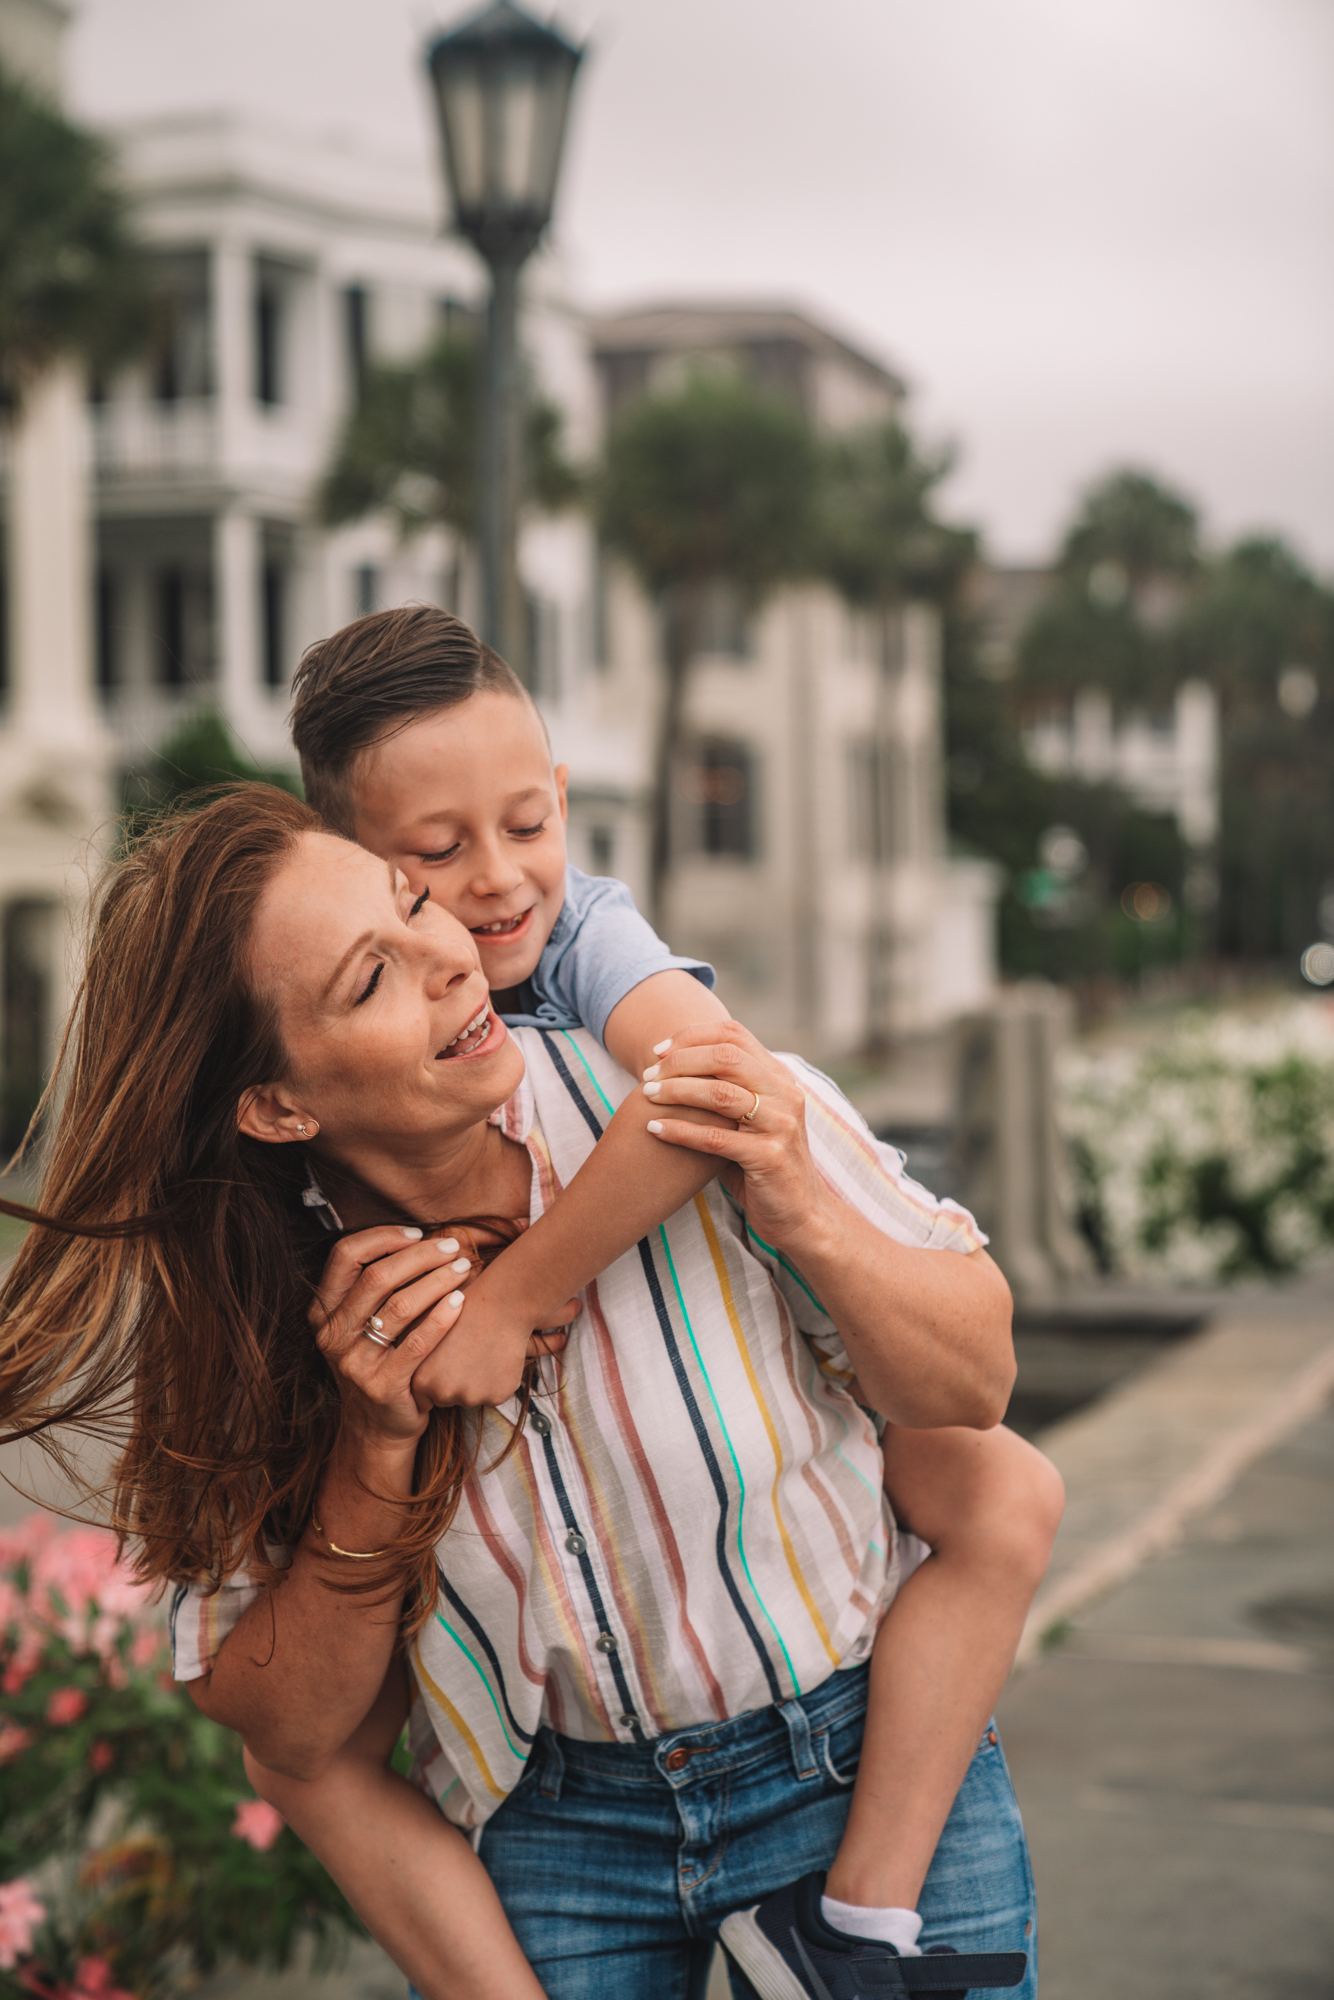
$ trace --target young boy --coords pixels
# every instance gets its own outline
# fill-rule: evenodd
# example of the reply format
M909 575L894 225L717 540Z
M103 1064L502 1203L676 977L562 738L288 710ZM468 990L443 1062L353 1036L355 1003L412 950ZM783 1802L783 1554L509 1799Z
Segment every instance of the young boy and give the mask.
M509 1021L591 1029L652 1096L673 1036L726 1017L706 965L672 956L636 911L625 888L566 867L564 767L555 768L537 709L507 667L448 614L416 607L366 617L309 652L298 675L293 730L309 798L332 826L392 861L471 930L498 1009ZM880 1944L886 1958L916 1955L918 1896L941 1829L1007 1672L1060 1515L1059 1477L1042 1457L1007 1430L918 1430L886 1427L885 1485L895 1512L932 1551L894 1597L873 1650L865 1737L846 1833L822 1893L823 1945L835 1955ZM528 1234L475 1277L453 1340L511 1343L517 1367L532 1330L712 1178L716 1164L658 1120L646 1121L636 1095L619 1112L586 1165ZM466 1990L475 1944L455 1918L442 1885L461 1876L466 1852L442 1820L437 1841L411 1791L382 1770L386 1733L371 1720L323 1779L303 1786L254 1770L257 1784L316 1850L377 1930L407 1869L435 1890L430 1909L416 1905L411 1970L430 1999ZM765 1905L727 1920L723 1942L756 1982L789 1976L775 1991L816 1992ZM336 1828L393 1821L399 1839L341 1844ZM973 1253L979 1284L1004 1285L981 1249ZM672 1120L710 1120L678 1109Z

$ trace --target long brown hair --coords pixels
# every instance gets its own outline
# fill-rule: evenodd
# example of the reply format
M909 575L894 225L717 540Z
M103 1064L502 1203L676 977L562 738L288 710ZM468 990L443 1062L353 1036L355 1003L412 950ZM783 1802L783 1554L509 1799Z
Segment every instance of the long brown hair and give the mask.
M306 1317L330 1241L301 1200L308 1180L303 1146L260 1144L237 1131L237 1106L248 1088L284 1077L288 1067L273 1006L253 985L248 950L259 900L302 834L323 829L312 808L267 785L243 785L161 825L107 872L94 903L85 971L46 1101L56 1115L39 1210L0 1201L0 1209L36 1221L0 1291L0 1442L32 1437L76 1480L79 1473L56 1427L112 1444L115 1470L103 1503L146 1579L219 1581L241 1565L272 1579L272 1545L291 1545L306 1526L339 1425L341 1398ZM381 1562L341 1566L341 1588L409 1593L408 1630L420 1625L435 1598L435 1550L476 1459L482 1424L468 1413L436 1409L419 1447L415 1496L403 1505L403 1530Z

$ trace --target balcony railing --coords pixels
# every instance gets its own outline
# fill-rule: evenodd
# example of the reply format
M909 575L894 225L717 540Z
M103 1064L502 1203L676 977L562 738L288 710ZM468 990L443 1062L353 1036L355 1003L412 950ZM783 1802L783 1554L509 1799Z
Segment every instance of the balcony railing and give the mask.
M98 476L105 478L199 475L215 469L218 452L217 412L211 400L160 405L114 401L91 409L94 461Z

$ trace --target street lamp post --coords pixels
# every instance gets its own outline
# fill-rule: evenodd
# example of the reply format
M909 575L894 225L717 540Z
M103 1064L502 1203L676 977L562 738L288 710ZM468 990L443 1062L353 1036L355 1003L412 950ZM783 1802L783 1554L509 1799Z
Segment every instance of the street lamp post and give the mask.
M482 407L478 526L482 638L520 669L526 657L526 637L517 570L517 523L522 494L523 396L517 345L518 274L550 221L572 87L583 51L506 0L495 0L429 45L426 55L439 117L446 171L458 229L480 252L491 271Z

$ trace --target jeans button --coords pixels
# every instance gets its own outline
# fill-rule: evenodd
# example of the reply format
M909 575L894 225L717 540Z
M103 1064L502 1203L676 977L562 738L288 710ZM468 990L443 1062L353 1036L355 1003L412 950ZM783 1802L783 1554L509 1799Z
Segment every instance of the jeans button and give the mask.
M677 1772L685 1768L690 1760L692 1753L688 1748L678 1747L670 1751L664 1758L664 1766L668 1771Z
M596 1641L596 1648L605 1654L615 1654L618 1650L618 1643L614 1635L609 1632L600 1632Z

